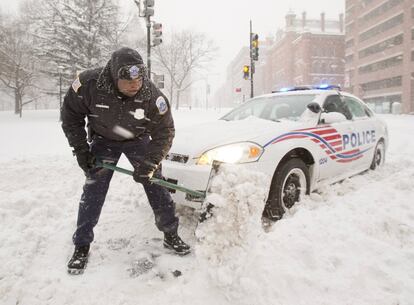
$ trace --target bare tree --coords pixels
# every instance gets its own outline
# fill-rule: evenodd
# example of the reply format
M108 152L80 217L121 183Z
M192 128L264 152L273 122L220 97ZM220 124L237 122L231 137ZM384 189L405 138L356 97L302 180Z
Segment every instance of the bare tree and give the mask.
M194 82L192 75L201 70L206 68L207 64L212 60L218 49L211 40L207 39L205 34L188 31L182 31L181 33L172 33L170 41L159 46L154 49L156 64L157 62L168 75L168 90L170 102L173 103L174 97L176 98L175 103L175 108L179 109L180 95L188 89Z
M0 26L0 76L1 88L6 92L13 92L15 103L15 113L22 115L22 109L24 105L36 100L32 99L24 102L23 100L29 88L33 86L35 75L35 70L36 60L31 49L33 41L28 33L28 24L23 20L4 20L4 16Z

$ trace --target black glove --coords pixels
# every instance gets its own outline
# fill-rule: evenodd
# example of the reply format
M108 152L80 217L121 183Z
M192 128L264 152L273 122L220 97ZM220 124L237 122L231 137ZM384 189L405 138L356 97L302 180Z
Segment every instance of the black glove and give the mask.
M148 161L143 161L139 166L137 169L136 167L133 174L133 178L136 182L144 184L150 183L150 180L154 173L157 168L157 165Z
M96 160L95 156L90 152L88 147L84 146L86 147L76 148L75 148L73 152L77 159L78 164L81 169L88 175L89 171L96 167L96 163L95 165Z

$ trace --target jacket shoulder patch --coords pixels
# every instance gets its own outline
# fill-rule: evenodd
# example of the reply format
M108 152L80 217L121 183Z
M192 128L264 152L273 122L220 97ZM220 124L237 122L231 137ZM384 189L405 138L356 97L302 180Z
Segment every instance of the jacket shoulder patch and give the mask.
M159 96L156 101L156 105L159 111L160 115L161 115L165 114L168 110L168 106L166 101L165 100L162 96Z
M75 92L76 94L81 86L81 83L79 79L79 77L72 83L72 87Z

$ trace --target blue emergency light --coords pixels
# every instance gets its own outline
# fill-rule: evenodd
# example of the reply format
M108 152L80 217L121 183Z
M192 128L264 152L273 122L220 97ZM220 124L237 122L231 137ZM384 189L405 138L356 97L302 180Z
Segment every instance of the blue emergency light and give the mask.
M284 87L278 90L274 91L272 91L272 93L283 92L297 91L304 90L310 90L314 89L319 90L341 90L341 88L339 85L321 84L321 85L314 86L316 85L310 86L302 86L288 87Z
M292 87L285 87L280 89L276 92L285 92L292 91Z
M314 89L329 90L341 90L341 87L338 85L322 84L321 85L314 87Z

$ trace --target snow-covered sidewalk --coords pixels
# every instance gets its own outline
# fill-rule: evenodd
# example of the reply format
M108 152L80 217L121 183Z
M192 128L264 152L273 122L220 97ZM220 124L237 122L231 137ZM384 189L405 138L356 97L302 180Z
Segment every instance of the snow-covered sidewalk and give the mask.
M153 216L142 189L127 176L115 173L101 218L97 227L88 269L83 276L71 276L66 273L66 263L73 250L71 241L83 179L59 126L57 111L27 112L22 121L10 113L0 113L0 140L2 147L0 154L0 305L73 304L103 305L140 304L281 304L285 305L320 304L414 305L414 164L414 142L410 140L414 132L414 116L384 116L388 124L391 140L385 166L380 170L362 174L335 185L326 187L302 201L267 233L263 232L258 223L248 221L246 217L238 224L250 228L237 242L220 221L198 227L198 235L215 232L217 236L214 242L197 243L194 234L197 219L190 209L180 208L182 236L197 250L187 257L178 257L170 254L162 248L161 233L155 228ZM175 114L177 126L189 125L220 116L214 112L180 111ZM151 260L155 267L141 275L138 263L143 259ZM243 209L253 217L260 217L256 209ZM240 172L240 183L248 183L246 175ZM246 196L245 205L252 205L253 196ZM222 245L221 256L217 257L217 245ZM177 278L172 274L177 269L183 274ZM260 192L257 184L251 189Z

